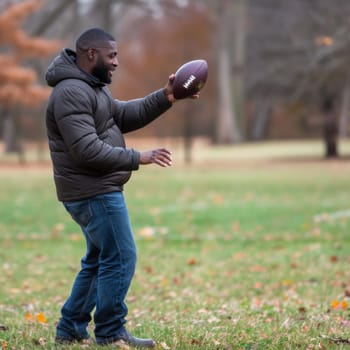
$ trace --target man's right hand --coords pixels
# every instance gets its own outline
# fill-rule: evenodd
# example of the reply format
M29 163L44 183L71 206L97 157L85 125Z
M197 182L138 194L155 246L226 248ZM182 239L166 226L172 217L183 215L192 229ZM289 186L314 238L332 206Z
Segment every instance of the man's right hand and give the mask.
M156 149L148 151L141 152L140 160L140 164L147 165L147 164L151 164L153 163L163 167L167 167L172 165L172 161L171 152L168 150L164 148L159 148L161 149Z

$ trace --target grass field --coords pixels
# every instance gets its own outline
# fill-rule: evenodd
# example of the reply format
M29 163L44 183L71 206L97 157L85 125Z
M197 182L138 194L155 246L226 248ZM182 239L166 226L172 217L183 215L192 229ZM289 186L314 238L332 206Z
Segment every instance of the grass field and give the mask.
M322 149L319 143L301 143L281 144L275 143L216 149L196 148L194 165L186 166L175 159L173 168L163 169L149 166L134 174L125 191L138 248L138 268L128 297L129 313L128 328L137 336L148 336L158 340L158 349L184 350L189 349L221 350L350 349L350 160L322 161ZM78 228L56 200L50 168L33 166L0 166L0 350L54 349L54 331L60 308L68 294L84 250L84 242ZM82 345L60 347L66 349L82 349Z

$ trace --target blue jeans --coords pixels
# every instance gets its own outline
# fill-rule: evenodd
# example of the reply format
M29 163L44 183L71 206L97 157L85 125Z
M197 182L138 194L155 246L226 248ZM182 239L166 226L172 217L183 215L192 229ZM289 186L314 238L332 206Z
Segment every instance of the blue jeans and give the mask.
M89 336L86 328L91 319L91 314L94 308L95 335L97 343L102 343L116 339L119 330L123 328L128 310L125 301L128 290L135 271L136 261L136 248L127 210L122 191L98 195L85 200L64 203L65 207L72 217L80 226L85 236L87 249L86 254L81 261L81 269L74 282L71 293L61 311L62 316L57 326L56 336L77 339L83 339Z

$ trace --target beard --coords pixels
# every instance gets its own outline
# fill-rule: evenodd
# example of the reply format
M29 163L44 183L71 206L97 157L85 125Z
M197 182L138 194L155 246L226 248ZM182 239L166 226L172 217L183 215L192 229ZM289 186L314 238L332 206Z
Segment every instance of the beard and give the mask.
M92 75L99 79L100 81L104 83L109 84L111 83L111 79L109 75L109 70L108 66L104 63L102 59L99 57L97 62L95 66L92 70Z

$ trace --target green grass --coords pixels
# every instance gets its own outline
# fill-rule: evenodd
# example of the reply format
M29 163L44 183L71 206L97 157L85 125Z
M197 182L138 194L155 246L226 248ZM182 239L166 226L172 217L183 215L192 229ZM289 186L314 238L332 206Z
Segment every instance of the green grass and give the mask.
M137 271L128 297L129 313L128 327L135 335L152 337L159 342L158 349L221 349L267 350L304 349L349 349L350 329L350 302L347 290L350 286L350 223L347 211L350 207L350 164L343 160L326 162L316 157L321 148L313 144L315 152L310 155L310 147L280 144L280 153L270 145L255 145L255 159L253 146L213 149L197 154L194 165L186 167L180 162L169 169L146 167L134 174L125 191L138 248L139 257ZM84 242L78 228L56 200L50 169L24 168L0 170L0 350L54 349L54 332L60 308L68 294L84 250ZM293 154L302 155L303 148L308 159L295 159ZM334 301L343 302L343 308L334 308ZM81 345L65 347L65 349L82 349ZM44 316L46 322L40 322L39 314Z

